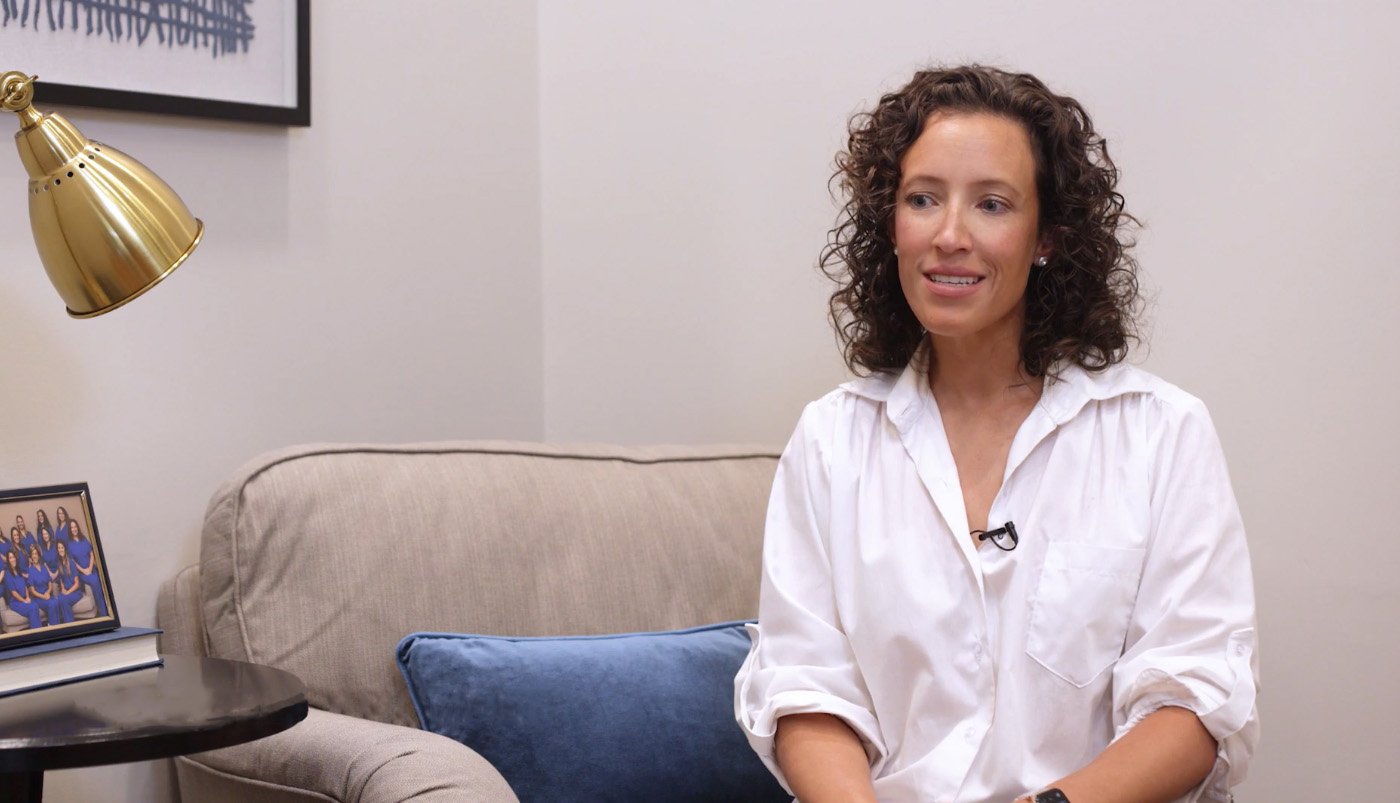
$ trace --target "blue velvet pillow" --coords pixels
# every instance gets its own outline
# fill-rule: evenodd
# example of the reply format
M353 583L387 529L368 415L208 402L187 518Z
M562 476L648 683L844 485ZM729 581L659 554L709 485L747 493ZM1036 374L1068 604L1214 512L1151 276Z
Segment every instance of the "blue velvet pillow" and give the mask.
M751 643L741 623L725 623L672 632L549 638L521 638L433 633L410 634L398 644L397 658L423 729L450 737L474 749L499 769L523 803L570 801L790 801L749 746L733 715L733 680Z

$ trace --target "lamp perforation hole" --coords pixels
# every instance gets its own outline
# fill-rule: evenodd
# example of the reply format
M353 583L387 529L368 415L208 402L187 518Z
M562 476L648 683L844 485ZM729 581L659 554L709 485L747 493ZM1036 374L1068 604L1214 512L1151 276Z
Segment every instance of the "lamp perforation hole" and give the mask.
M61 184L61 179L55 179L54 183L55 185L56 186Z
M85 168L85 163L80 163L78 167L81 169Z
M72 178L75 174L71 171L67 171L67 177Z

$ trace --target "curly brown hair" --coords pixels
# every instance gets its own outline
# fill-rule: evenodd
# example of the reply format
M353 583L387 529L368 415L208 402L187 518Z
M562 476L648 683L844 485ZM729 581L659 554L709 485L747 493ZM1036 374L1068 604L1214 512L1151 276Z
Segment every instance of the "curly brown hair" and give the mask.
M1034 378L1054 372L1056 363L1067 360L1095 372L1122 360L1136 337L1135 319L1139 304L1137 264L1128 252L1133 244L1127 233L1138 221L1124 211L1124 199L1115 189L1118 171L1084 107L1071 97L1055 95L1036 76L977 65L919 71L903 89L884 95L873 110L852 117L847 149L838 154L833 179L847 199L819 259L822 271L839 285L830 298L830 316L848 366L857 374L901 369L910 361L925 334L901 291L893 239L893 224L903 156L922 132L929 117L939 111L991 113L1019 122L1028 131L1034 157L1040 232L1052 248L1048 266L1032 269L1027 286L1025 321L1020 347L1023 369Z

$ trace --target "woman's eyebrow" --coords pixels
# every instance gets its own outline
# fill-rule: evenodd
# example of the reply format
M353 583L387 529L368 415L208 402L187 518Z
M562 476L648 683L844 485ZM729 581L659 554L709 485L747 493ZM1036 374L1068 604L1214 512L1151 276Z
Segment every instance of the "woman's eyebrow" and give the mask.
M976 189L994 189L1020 198L1022 194L1013 183L1005 179L991 177L971 182L970 186ZM900 187L906 189L918 185L941 187L946 186L948 181L940 177L927 174L916 174L907 177L902 181Z

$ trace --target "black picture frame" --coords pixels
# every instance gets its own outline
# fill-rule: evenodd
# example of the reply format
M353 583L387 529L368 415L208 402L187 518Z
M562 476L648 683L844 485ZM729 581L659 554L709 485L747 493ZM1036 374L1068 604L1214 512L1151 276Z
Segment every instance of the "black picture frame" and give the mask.
M297 100L295 106L266 105L112 89L47 82L41 79L34 83L34 101L37 106L51 104L146 112L162 114L306 127L311 125L310 36L310 0L296 0L296 68Z
M0 522L4 525L0 556L4 569L0 582L0 651L29 644L112 630L120 628L120 620L103 551L87 482L62 485L0 491ZM47 603L37 603L34 613L41 625L35 628L29 611L18 611L11 607L11 587L8 580L19 560L11 561L16 527L27 526L35 541L46 570L50 565L37 510L42 511L51 531L55 558L60 551L68 553L68 559L75 561L79 556L68 549L76 541L74 531L87 539L93 578L78 575L77 588L80 598L68 606L68 621L52 612L62 610L57 600L51 609ZM27 550L27 537L22 533L18 538L21 548ZM58 513L60 508L68 524L61 522ZM32 582L26 569L22 568L28 582ZM16 520L17 516L24 518L23 526Z

